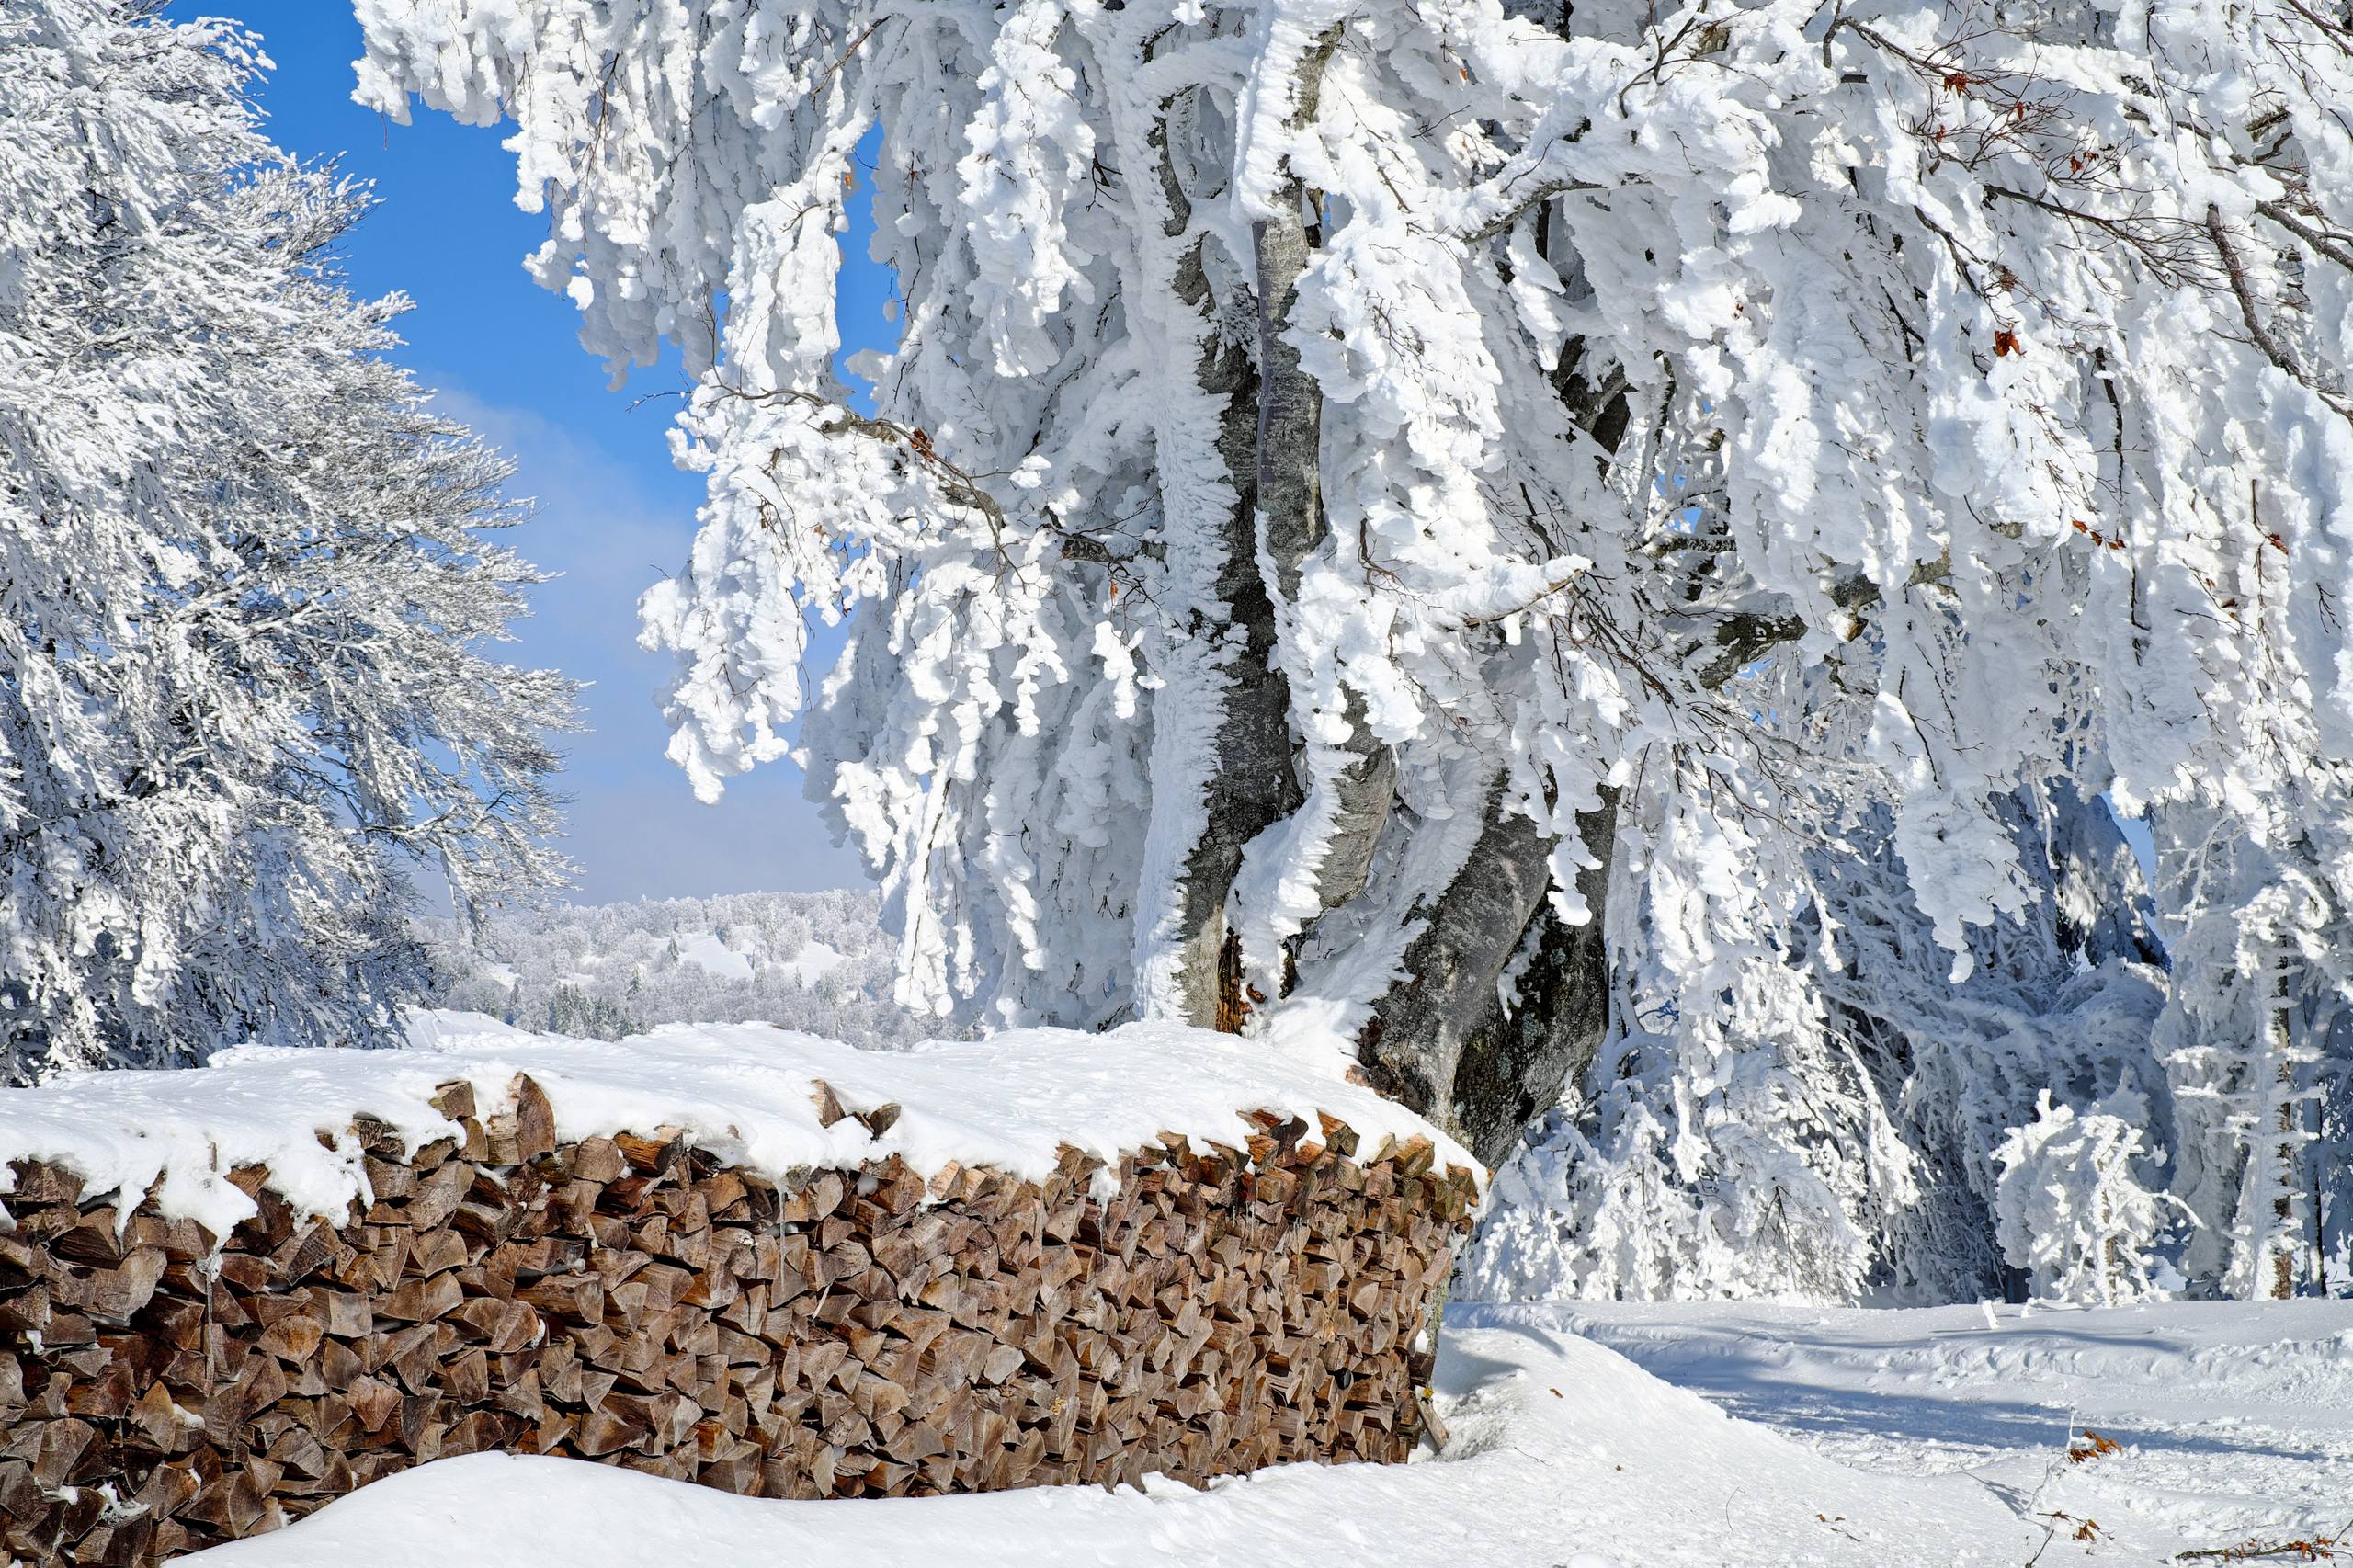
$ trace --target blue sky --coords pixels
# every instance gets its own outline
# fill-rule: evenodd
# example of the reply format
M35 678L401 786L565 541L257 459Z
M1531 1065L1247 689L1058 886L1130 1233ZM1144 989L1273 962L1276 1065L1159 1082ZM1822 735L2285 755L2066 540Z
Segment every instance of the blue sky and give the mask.
M273 140L305 159L335 156L346 173L371 181L381 205L347 243L347 277L359 293L407 292L418 307L403 321L404 363L458 415L503 447L520 465L515 489L540 501L538 520L507 537L530 560L563 575L539 591L513 657L594 682L584 699L590 733L567 739L572 830L564 846L580 866L579 902L853 885L865 880L857 856L833 845L789 763L773 764L734 782L720 806L701 807L662 752L667 735L656 704L667 658L636 648L635 597L685 561L701 483L670 466L665 437L676 398L683 381L674 362L636 372L623 390L609 390L602 364L578 347L574 307L529 280L521 260L544 236L544 221L516 207L514 163L499 131L464 127L417 106L410 126L393 125L349 101L359 32L345 0L179 0L183 13L233 16L258 31L276 67L259 94ZM865 259L865 236L850 235L842 308L846 352L887 343L883 273Z

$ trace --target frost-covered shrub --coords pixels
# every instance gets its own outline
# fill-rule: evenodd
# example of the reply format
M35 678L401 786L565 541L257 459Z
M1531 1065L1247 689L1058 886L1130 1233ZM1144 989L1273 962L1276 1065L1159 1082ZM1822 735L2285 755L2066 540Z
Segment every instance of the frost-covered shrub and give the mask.
M1832 1303L1874 1295L1906 1301L1968 1300L2006 1290L1995 1219L2001 1141L2037 1115L2037 1095L2056 1085L2069 1100L2087 1100L2120 1084L2162 1108L2166 1080L2147 1042L2164 992L2148 956L2146 892L2104 806L2059 787L2023 794L2008 807L2021 862L2035 870L2039 895L2024 916L1970 935L1970 973L1957 980L1892 850L1886 814L1870 810L1818 827L1812 846L1770 824L1742 832L1734 862L1746 871L1700 894L1685 874L1698 857L1677 854L1611 894L1620 960L1611 1033L1581 1089L1497 1175L1495 1203L1463 1265L1466 1293L1510 1299L1768 1297Z
M1996 1194L1997 1236L2006 1260L2027 1274L2032 1294L2039 1299L2102 1305L2158 1295L2179 1284L2179 1276L2158 1255L2158 1245L2176 1227L2182 1210L2165 1194L2144 1184L2143 1171L2155 1154L2144 1145L2143 1131L2149 1109L2138 1096L2120 1090L2084 1110L2054 1102L2045 1090L2030 1124L2009 1131L1995 1153L2001 1171Z
M2348 1159L2347 1091L2353 1085L2353 936L2345 899L2332 894L2326 869L2353 865L2353 811L2291 812L2279 806L2249 826L2222 811L2177 807L2158 813L2156 838L2161 886L2177 894L2167 933L2177 980L2154 1040L2172 1085L2178 1170L2174 1188L2200 1221L2183 1255L2187 1272L2230 1296L2277 1298L2345 1280L2353 1211L2353 1159Z
M1719 1108L1701 1125L1670 1126L1637 1098L1628 1098L1597 1144L1579 1131L1573 1110L1558 1112L1495 1176L1488 1214L1459 1262L1457 1294L1470 1300L1686 1300L1763 1298L1833 1302L1854 1299L1871 1263L1872 1239L1851 1221L1828 1176L1768 1133L1751 1132Z

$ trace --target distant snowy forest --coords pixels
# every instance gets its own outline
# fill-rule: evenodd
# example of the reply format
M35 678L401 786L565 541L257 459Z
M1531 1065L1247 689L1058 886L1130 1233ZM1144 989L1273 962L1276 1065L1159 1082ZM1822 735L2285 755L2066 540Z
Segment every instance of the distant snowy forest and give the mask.
M888 1047L953 1030L915 1017L892 1002L894 951L870 892L838 890L806 893L757 893L580 906L561 904L496 915L475 932L453 917L418 920L431 968L430 1006L489 1013L518 1027L613 1040L665 1023L762 1021L864 1045Z

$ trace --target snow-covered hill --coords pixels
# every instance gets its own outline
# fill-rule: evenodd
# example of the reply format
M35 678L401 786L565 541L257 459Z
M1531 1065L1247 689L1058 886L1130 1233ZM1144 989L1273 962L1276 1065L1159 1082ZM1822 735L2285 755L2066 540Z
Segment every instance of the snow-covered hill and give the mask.
M1699 1306L1584 1309L1457 1307L1440 1358L1437 1390L1452 1440L1436 1461L1405 1467L1286 1467L1196 1492L1172 1483L1120 1492L1064 1488L942 1499L808 1503L745 1499L576 1461L477 1454L381 1481L285 1531L199 1554L220 1568L525 1564L633 1568L650 1552L710 1562L824 1562L836 1568L1127 1563L1199 1568L1336 1561L1379 1568L1761 1568L1771 1563L1911 1568L2088 1562L2153 1568L2179 1553L2335 1537L2353 1505L2353 1304L2313 1301L2272 1307L2218 1303L2063 1312L1969 1309L1879 1312Z
M836 890L812 893L760 893L585 906L564 905L499 915L480 940L470 941L453 920L424 922L438 976L431 1006L487 1013L521 1027L612 1040L664 1023L766 1021L863 1045L897 1045L942 1032L936 1022L913 1018L892 1001L892 950L870 892Z

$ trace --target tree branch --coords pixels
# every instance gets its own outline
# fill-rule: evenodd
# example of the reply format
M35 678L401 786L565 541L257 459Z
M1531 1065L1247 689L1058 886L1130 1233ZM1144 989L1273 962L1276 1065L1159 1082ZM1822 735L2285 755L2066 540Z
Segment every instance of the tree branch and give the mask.
M2263 324L2244 266L2231 240L2217 205L2208 205L2205 227L2212 241L2251 340L2276 368L2301 383L2305 380L2302 368L2290 350L2278 341Z

